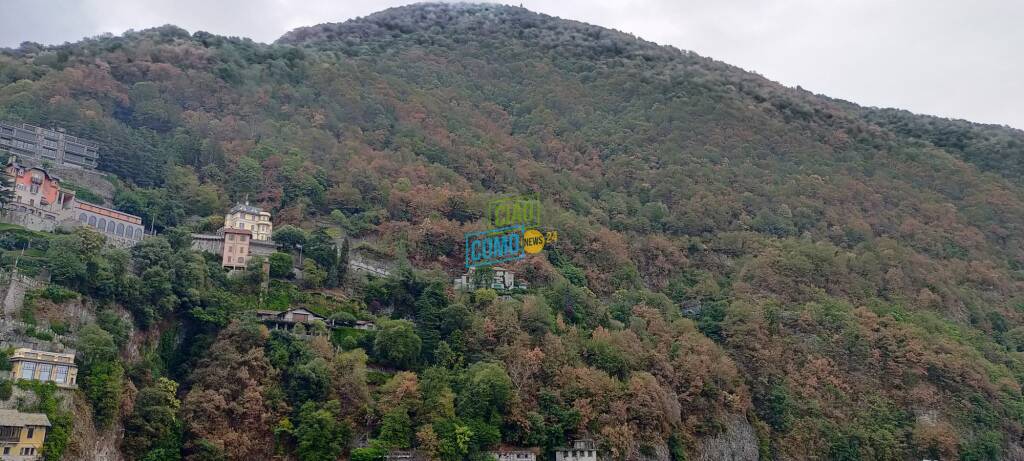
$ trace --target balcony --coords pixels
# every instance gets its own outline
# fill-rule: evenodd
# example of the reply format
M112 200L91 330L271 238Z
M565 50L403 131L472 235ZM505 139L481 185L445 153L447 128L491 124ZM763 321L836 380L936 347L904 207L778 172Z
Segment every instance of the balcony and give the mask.
M20 440L20 434L21 428L17 427L4 426L0 428L0 443L18 443Z

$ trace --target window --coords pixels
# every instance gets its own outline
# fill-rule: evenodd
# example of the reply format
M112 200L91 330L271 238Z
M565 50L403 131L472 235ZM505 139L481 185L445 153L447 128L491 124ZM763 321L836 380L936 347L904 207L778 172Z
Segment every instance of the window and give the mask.
M142 229L140 228L136 228L135 231L135 239L137 240L141 240L142 238Z
M115 230L115 223L113 220L109 220L107 224L106 229L105 229L107 233L109 233L113 234Z
M228 234L228 240L230 241L234 241L234 234Z
M234 253L234 246L232 245L228 245L228 253Z
M39 375L38 379L42 381L49 381L52 369L52 365L48 364L39 364Z
M107 222L105 218L100 218L97 223L97 229L101 231L105 231L106 227L106 222Z
M10 447L4 447L3 450L3 454L6 455L10 454Z
M34 428L28 428L27 438L32 439L34 436Z
M55 371L54 381L57 383L63 383L66 381L68 372L68 366L56 366Z
M124 236L124 232L125 228L124 224L120 223L118 223L116 229L116 235L120 236Z
M33 362L23 362L21 369L21 379L34 379L35 363Z
M83 223L86 223L88 220L88 216L84 213L80 213L78 220Z
M240 256L237 258L237 262L239 263L243 263L244 258Z
M4 439L8 440L12 439L16 440L20 438L20 434L21 428L13 426L2 426L0 429L0 439ZM5 452L6 455L9 452Z
M97 223L97 218L94 216L89 216L88 220L88 224L93 227L96 227Z

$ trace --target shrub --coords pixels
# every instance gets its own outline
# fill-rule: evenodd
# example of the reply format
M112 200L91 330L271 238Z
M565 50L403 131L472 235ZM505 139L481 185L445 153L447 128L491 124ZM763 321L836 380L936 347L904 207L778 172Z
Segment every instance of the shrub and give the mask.
M12 369L10 358L13 353L13 348L10 347L6 348L0 349L0 370L9 371Z
M77 292L58 285L51 284L41 290L40 289L39 297L50 300L58 304L73 299L77 299L79 295Z
M26 329L25 334L31 337L45 341L51 341L55 338L54 334L48 331L44 330L37 329L33 324Z
M45 413L51 424L46 437L42 451L45 461L57 461L61 459L70 439L72 431L73 416L71 412L62 410L60 404L56 385L51 382L46 383L34 381L21 381L16 384L21 389L32 391L37 396L37 403L28 407L19 407L18 411Z
M387 453L386 450L380 447L366 447L362 448L357 448L351 451L350 461L376 461L383 460Z
M13 391L13 385L11 380L5 379L0 379L0 399L5 401L10 399L12 395Z
M270 270L270 276L276 278L289 278L292 276L293 258L289 253L275 252L269 256Z

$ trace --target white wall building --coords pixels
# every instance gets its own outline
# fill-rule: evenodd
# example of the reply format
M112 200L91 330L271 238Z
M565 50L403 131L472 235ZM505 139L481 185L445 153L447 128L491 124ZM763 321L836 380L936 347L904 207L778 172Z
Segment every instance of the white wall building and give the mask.
M581 439L573 442L572 447L560 447L555 449L555 461L598 461L598 451L596 447L596 443L590 439Z
M529 448L507 447L503 446L489 453L499 461L536 461L539 449L535 448Z
M258 207L249 205L248 203L235 205L225 217L224 228L237 229L252 231L252 240L271 241L272 231L271 214Z
M476 268L471 268L464 274L453 281L454 288L458 290L473 290L479 288L489 288L501 291L508 291L517 288L526 288L526 283L521 281L517 285L514 271L509 270L499 266L495 266L490 268L492 272L492 279L490 284L486 286L476 286L474 279Z

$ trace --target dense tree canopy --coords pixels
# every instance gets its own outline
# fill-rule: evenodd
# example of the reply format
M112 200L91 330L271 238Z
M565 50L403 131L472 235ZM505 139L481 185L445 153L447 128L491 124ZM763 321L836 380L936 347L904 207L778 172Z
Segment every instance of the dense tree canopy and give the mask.
M53 284L80 293L99 324L77 328L82 390L101 428L125 414L124 450L131 456L186 460L317 459L378 459L388 448L415 448L444 460L475 458L501 443L553 449L579 436L594 437L611 459L700 459L741 438L765 459L1007 459L1020 454L1024 409L1024 186L1020 180L1021 131L861 107L780 85L726 64L609 30L499 5L421 4L336 24L297 29L272 45L167 26L49 47L32 44L0 51L0 120L55 126L102 144L100 170L114 175L113 207L136 214L159 233L128 251L103 248L102 236L87 230L45 235L16 230L0 231L1 265L50 275ZM543 253L509 265L530 288L510 293L452 291L449 280L464 272L463 233L486 229L487 203L501 195L540 193L544 225L560 235ZM279 252L270 257L272 279L263 291L253 270L228 276L215 257L190 250L190 232L215 232L230 204L247 200L273 212ZM254 309L305 307L337 322L272 332L254 321ZM391 278L346 271L350 256L382 263ZM377 330L353 329L357 320L373 322Z

